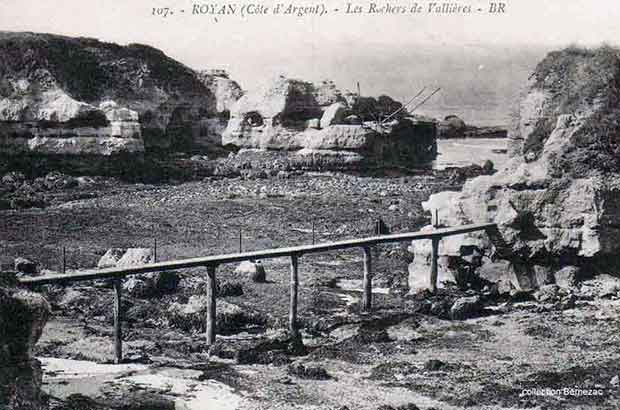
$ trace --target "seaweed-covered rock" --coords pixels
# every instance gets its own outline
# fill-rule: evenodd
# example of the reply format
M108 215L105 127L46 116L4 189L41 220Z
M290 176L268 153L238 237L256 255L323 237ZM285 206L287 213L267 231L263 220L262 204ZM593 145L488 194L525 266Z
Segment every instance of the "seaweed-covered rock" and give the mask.
M463 320L471 318L477 316L483 310L483 306L479 297L477 296L472 297L460 298L455 301L450 310L450 317L454 320Z
M325 368L319 365L315 364L294 363L288 366L287 371L289 375L298 377L302 379L317 380L328 380L332 378Z
M190 297L186 304L172 303L168 308L167 314L169 322L174 326L183 330L204 332L206 327L207 297L195 295ZM220 299L216 303L216 324L218 332L236 332L251 326L264 325L266 321L264 316L252 310Z

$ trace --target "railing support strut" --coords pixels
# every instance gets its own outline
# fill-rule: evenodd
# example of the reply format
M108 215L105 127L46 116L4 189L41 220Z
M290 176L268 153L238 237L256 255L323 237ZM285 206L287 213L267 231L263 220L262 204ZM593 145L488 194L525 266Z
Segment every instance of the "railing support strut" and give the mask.
M433 294L437 292L438 270L438 261L439 253L438 255L439 244L440 238L434 238L430 241L432 241L431 261L430 284L430 290Z
M289 317L289 330L292 335L296 335L298 333L297 322L298 296L298 255L294 253L291 257L290 286L290 294Z
M113 309L114 323L115 354L115 363L118 364L122 363L123 358L122 351L122 332L121 323L122 317L121 308L122 278L114 278L114 305Z
M215 342L216 336L216 265L207 265L207 304L206 327L206 341L208 346L212 346Z
M370 247L363 247L364 259L364 265L363 288L363 311L367 312L371 311L372 307L372 256Z

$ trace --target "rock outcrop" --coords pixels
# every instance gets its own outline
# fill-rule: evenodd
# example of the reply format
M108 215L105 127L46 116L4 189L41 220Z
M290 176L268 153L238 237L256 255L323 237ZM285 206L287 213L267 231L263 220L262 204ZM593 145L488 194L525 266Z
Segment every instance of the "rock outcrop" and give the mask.
M74 38L46 34L1 32L0 37L0 152L8 154L79 155L110 156L123 153L133 154L148 150L173 148L179 150L192 145L200 136L201 128L206 120L215 119L219 121L218 112L224 112L240 94L239 86L220 72L199 74L154 48L136 44L121 46L87 38Z
M488 126L480 127L467 124L459 117L455 115L450 115L438 122L438 138L443 139L478 138L495 138L499 139L508 137L508 131L504 127L496 126Z
M243 91L237 82L229 78L228 73L224 70L203 70L198 73L198 77L215 98L215 103L216 115L212 117L202 119L200 125L200 131L198 135L194 140L194 144L204 147L211 148L222 145L222 135L226 128L230 117L230 111L232 107L243 95Z
M240 99L243 94L243 90L238 83L230 78L228 73L224 70L218 69L213 69L209 70L203 70L198 73L198 77L215 98L216 107L216 112L219 114L230 110L233 105Z
M472 223L496 222L502 238L494 238L494 244L485 233L448 238L440 244L440 276L457 280L465 271L482 267L486 277L496 282L507 281L517 288L535 288L553 281L553 273L566 266L595 267L616 262L620 246L620 122L620 86L620 59L618 50L604 47L593 51L572 49L551 53L540 63L531 78L528 91L520 105L520 118L517 129L512 135L513 156L505 168L492 176L482 176L467 182L461 192L448 192L434 195L423 205L426 210L438 212L441 223L450 226ZM410 268L410 286L419 287L422 278L428 276L429 246L416 241L412 247L416 258Z
M43 408L41 401L42 372L40 363L33 356L33 348L41 335L50 313L50 307L46 300L40 295L22 290L18 290L16 279L4 273L0 280L0 408L19 410L35 410Z
M365 122L358 116L356 122L348 120L354 113L355 105L351 106L341 92L328 81L317 87L307 82L280 77L259 91L245 95L231 108L231 118L223 137L223 144L241 148L288 151L302 162L311 167L330 168L358 168L362 165L384 165L419 166L432 161L436 155L436 131L434 123L421 122L411 118L404 118L383 124L375 122ZM386 97L380 100L394 101Z

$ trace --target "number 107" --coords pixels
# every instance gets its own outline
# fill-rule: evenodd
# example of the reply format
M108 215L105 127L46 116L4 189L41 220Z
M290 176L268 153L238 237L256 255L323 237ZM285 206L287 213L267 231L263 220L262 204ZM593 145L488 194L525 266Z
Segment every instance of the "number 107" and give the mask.
M152 11L152 15L155 16L164 17L164 18L169 16L171 14L170 12L170 8L168 7L164 8L153 8Z

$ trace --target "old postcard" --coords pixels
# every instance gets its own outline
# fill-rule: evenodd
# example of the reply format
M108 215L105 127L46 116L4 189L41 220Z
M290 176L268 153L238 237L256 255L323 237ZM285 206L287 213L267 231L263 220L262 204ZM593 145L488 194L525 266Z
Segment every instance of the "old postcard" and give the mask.
M605 0L367 0L269 1L113 0L0 0L0 410L274 410L620 409L620 55L620 4Z

